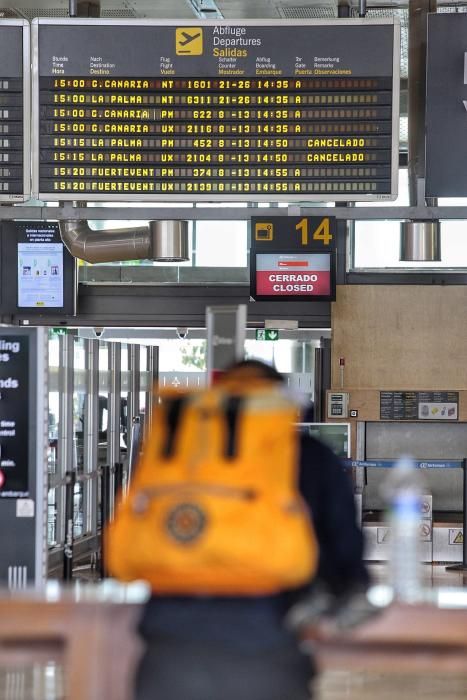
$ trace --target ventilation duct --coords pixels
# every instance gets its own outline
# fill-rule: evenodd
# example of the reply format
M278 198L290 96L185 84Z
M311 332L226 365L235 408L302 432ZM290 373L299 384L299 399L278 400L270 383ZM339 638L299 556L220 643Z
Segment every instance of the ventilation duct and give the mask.
M60 231L63 242L71 254L75 257L93 264L99 263L146 259L161 262L181 262L189 259L188 233L188 221L151 221L146 226L117 230L92 230L86 220L60 222Z
M439 221L434 221L414 221L401 223L400 252L400 261L441 261L440 242L440 226Z

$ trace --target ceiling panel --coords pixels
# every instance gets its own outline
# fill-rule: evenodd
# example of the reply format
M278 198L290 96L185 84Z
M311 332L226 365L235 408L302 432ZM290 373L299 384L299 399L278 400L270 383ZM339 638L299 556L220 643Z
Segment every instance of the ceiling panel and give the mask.
M277 8L277 3L272 0L253 0L249 2L245 0L217 0L217 5L221 13L225 19L241 19L245 18L260 19L279 19L280 17Z
M168 19L174 18L183 19L193 19L195 14L188 0L159 0L155 2L148 0L101 0L101 17L132 18L142 17ZM31 19L35 17L67 17L69 13L69 0L19 0L13 8L0 9L0 17L2 11L10 13L4 16L12 16L11 13L21 16Z
M286 5L282 3L278 8L280 15L286 19L321 19L334 18L337 16L336 7L327 5L327 6L319 5L321 6L299 5Z
M203 14L203 7L208 10L203 16L210 16L209 10L216 6L225 19L296 19L337 17L338 0L275 0L115 0L101 0L102 16L111 17L142 17L168 19L189 19ZM37 16L50 17L68 15L69 0L19 0L15 3L10 1L5 9L0 9L0 16L3 11L5 16L14 16L16 7L20 14L28 17ZM403 20L407 15L408 2L393 0L380 1L368 0L367 7L369 16L389 16L395 11ZM454 2L447 0L439 0L438 4L440 12L453 11L465 12L467 8L467 2ZM350 0L351 14L357 16L359 4L358 0Z
M408 8L387 8L382 7L374 8L368 7L368 11L367 14L368 18L383 18L398 17L401 25L401 78L408 79Z

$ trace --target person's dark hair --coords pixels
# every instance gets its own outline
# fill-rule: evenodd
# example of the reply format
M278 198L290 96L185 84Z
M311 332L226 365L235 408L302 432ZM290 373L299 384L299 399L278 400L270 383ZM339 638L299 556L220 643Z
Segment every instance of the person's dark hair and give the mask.
M224 378L228 378L233 374L244 374L249 376L253 376L259 379L264 379L281 383L285 381L284 377L273 367L264 362L254 359L249 359L237 362L227 367L223 375Z

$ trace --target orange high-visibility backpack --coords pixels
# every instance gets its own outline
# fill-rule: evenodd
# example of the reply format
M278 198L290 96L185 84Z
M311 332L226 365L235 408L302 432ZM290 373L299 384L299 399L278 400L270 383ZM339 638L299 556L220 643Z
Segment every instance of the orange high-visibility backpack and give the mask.
M128 493L117 506L115 520L108 527L105 548L109 573L122 580L145 579L158 594L265 595L296 587L311 580L317 561L317 545L309 513L298 491L299 437L295 427L296 407L281 388L259 380L244 386L216 387L200 392L162 394L154 412L153 424Z

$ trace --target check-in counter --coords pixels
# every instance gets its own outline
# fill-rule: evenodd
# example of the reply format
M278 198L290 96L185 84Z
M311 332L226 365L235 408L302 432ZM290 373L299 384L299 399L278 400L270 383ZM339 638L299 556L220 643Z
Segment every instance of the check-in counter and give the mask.
M428 404L418 405L416 415L420 420L391 420L384 417L383 397L387 394L407 394L411 392L382 392L374 390L351 390L347 392L347 415L337 418L327 419L333 422L351 423L352 460L370 465L354 468L356 497L366 541L366 559L371 560L385 560L388 556L389 531L385 519L385 505L382 493L382 486L389 473L389 468L384 468L383 462L394 463L401 455L409 455L423 467L424 494L422 511L421 546L423 560L427 562L461 562L463 555L463 487L462 460L467 457L467 391L449 392L458 396L458 404L442 406ZM423 392L412 392L417 396ZM402 414L403 408L396 407Z

